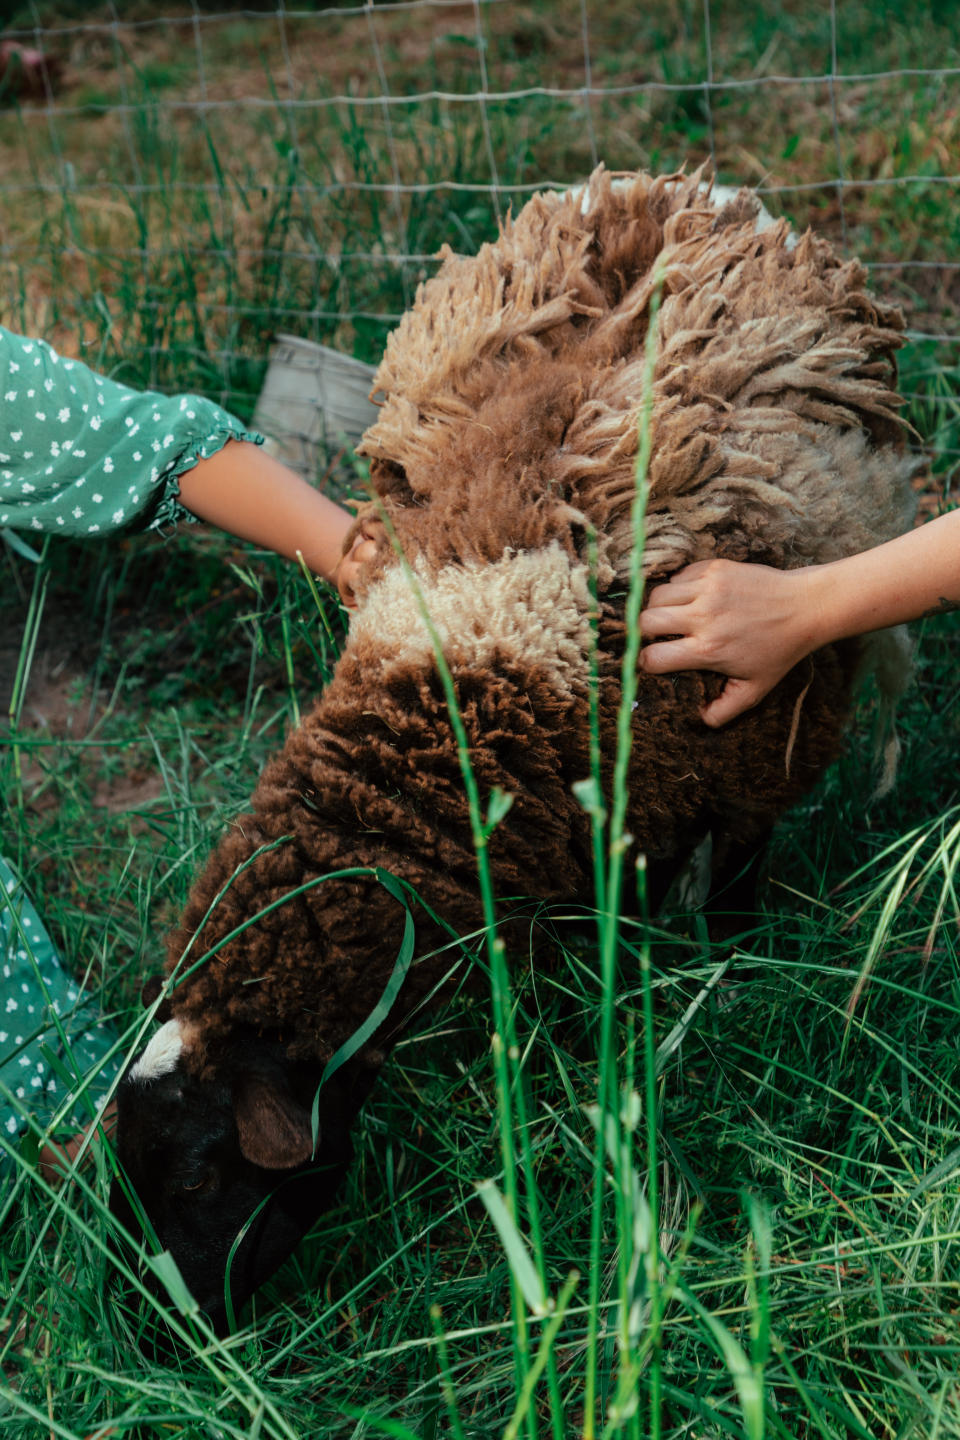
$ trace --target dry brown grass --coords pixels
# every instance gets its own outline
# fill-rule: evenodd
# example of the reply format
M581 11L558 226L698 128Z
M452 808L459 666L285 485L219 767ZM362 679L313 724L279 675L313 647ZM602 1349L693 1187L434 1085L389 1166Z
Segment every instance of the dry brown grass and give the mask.
M165 382L164 353L181 349L261 357L272 330L292 327L372 358L430 262L391 263L391 256L430 254L446 239L465 249L490 236L495 218L489 187L494 175L520 199L543 180L570 184L601 158L613 169L668 169L714 157L720 178L772 190L766 204L882 266L955 261L960 245L953 176L960 151L960 86L955 77L891 77L830 85L830 68L829 17L794 2L748 12L711 5L712 77L742 88L702 90L708 59L702 17L677 0L642 12L625 0L588 7L591 94L494 100L425 99L383 110L379 96L476 95L485 81L490 95L547 87L575 91L588 83L580 0L549 4L482 6L482 50L473 4L298 18L205 16L198 26L185 6L170 4L160 25L154 7L122 5L123 22L111 27L108 6L90 9L81 25L50 25L46 44L63 59L63 80L52 106L0 111L0 175L8 197L0 217L0 283L6 322L46 333L70 353L105 345L107 359L147 352L150 380ZM860 74L931 61L931 35L894 18L880 28L865 4L844 7L838 39L839 71ZM956 318L959 271L877 270L875 281L917 312L919 328L940 329ZM394 177L404 186L459 184L477 189L390 196ZM244 390L225 361L207 389ZM949 30L936 37L936 60L950 63ZM385 316L383 324L355 322L364 312Z

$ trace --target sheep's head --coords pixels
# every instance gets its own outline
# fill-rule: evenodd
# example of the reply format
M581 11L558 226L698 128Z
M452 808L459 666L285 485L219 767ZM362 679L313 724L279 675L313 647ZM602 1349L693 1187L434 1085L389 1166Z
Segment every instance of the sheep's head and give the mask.
M146 1229L148 1247L154 1241L140 1215L145 1215L161 1249L170 1251L192 1294L219 1334L229 1329L230 1308L236 1315L258 1286L277 1269L319 1214L329 1208L350 1157L349 1126L356 1108L343 1082L325 1089L315 1154L311 1109L318 1078L316 1067L287 1061L280 1046L249 1037L216 1067L215 1078L198 1078L190 1072L188 1042L178 1020L168 1020L124 1076L118 1091L117 1152L123 1174L113 1185L110 1209L135 1238Z

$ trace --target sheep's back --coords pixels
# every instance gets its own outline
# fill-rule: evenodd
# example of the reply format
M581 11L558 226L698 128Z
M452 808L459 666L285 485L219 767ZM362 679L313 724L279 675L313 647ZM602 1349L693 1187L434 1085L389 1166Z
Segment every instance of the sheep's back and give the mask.
M790 566L834 559L888 539L903 529L909 516L911 462L903 456L894 354L901 342L902 317L867 294L858 262L840 263L827 244L808 233L795 244L784 222L756 229L757 201L747 193L715 206L697 176L636 177L616 186L600 169L582 192L536 195L476 257L447 256L437 276L419 288L415 305L390 337L374 384L384 397L381 415L362 441L376 488L402 545L434 567L474 555L484 559L554 538L576 547L584 522L599 531L605 583L623 575L632 542L629 519L644 382L644 347L655 291L660 292L652 386L650 485L644 569L652 577L715 554Z

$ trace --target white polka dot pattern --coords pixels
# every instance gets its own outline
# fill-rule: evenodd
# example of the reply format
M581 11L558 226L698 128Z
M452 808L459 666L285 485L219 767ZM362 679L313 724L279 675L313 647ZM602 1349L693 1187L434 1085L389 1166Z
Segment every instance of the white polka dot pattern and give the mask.
M0 994L5 998L0 1006L0 1136L10 1141L33 1123L43 1130L56 1115L59 1133L69 1133L90 1121L90 1103L103 1094L116 1075L119 1059L112 1053L116 1036L99 1018L93 997L81 992L61 967L57 954L18 878L8 862L0 858ZM92 1074L85 1098L75 1104L70 1100L88 1074ZM0 1175L11 1167L0 1146Z
M5 403L0 408L0 527L101 538L117 531L167 527L192 518L179 502L179 475L220 450L229 439L246 439L258 444L262 440L212 401L193 395L167 397L153 392L140 392L94 373L80 362L63 360L45 341L26 339L0 326L0 389ZM23 371L31 372L31 384L23 385Z

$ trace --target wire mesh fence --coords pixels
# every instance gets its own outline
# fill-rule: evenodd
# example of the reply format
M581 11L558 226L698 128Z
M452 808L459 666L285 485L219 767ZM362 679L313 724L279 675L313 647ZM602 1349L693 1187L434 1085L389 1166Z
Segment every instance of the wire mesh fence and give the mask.
M909 414L947 499L960 452L960 46L954 1L810 0L420 0L342 5L130 0L0 0L0 323L42 336L122 380L172 391L196 389L250 418L276 334L304 336L371 363L443 245L474 252L533 191L579 183L595 165L662 172L709 163L723 184L755 186L769 209L865 261L872 286L905 306L910 333L900 372ZM852 756L781 843L784 908L759 918L729 980L727 948L717 970L698 930L665 945L658 1017L686 1046L665 1116L662 1191L669 1260L715 1328L699 1332L678 1304L670 1318L665 1406L675 1435L741 1433L733 1381L710 1344L726 1333L759 1390L770 1433L879 1434L937 1433L955 1398L956 1321L949 1244L956 1231L955 950L931 885L907 889L862 1027L853 1028L847 1003L885 882L876 878L951 798L957 679L951 629L931 637L894 810L866 816L867 764ZM485 1019L468 1017L397 1050L397 1083L366 1124L349 1198L257 1315L259 1337L228 1342L250 1376L250 1408L225 1391L211 1351L152 1367L114 1342L128 1322L111 1289L75 1192L58 1209L57 1246L44 1245L34 1197L8 1225L5 1437L165 1430L182 1415L206 1433L361 1435L384 1413L396 1433L441 1434L444 1382L462 1405L471 1435L501 1433L512 1382L506 1272L477 1223L473 1181L493 1154ZM38 634L13 622L18 596L32 621L49 576L47 677L9 836L27 857L66 955L101 964L126 1014L187 871L225 810L240 811L254 768L285 722L278 697L323 681L329 652L304 581L197 543L162 546L145 537L110 546L52 542L46 567L5 567L0 663L21 686ZM525 1074L546 1118L536 1154L549 1222L543 1252L560 1278L586 1255L594 1149L565 1118L594 1096L590 961L575 949L554 992L539 980ZM557 1346L570 1430L577 1424L587 1335L586 1278ZM756 1241L735 1200L754 1185L777 1228ZM776 1345L764 1371L750 1338L772 1322ZM619 1358L611 1339L603 1364L614 1379ZM618 1267L613 1249L604 1258L604 1286Z
M906 306L912 347L904 386L934 426L942 466L960 451L952 374L960 360L956 319L960 294L960 45L951 5L765 1L751 7L673 1L654 7L599 0L420 0L310 7L277 1L233 9L199 0L156 7L121 0L96 5L15 1L0 41L0 266L4 319L140 384L203 390L246 416L252 411L272 334L292 331L372 362L444 243L468 252L495 234L497 222L538 188L576 184L601 160L611 169L667 170L707 162L723 183L753 185L772 212L817 229L868 265L872 285Z

